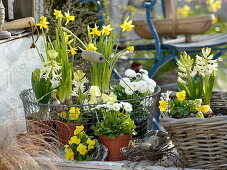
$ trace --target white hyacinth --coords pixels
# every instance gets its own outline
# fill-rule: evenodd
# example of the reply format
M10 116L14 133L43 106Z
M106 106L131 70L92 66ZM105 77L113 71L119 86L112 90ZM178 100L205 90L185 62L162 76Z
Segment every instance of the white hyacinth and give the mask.
M125 76L132 78L136 77L136 75L137 75L135 71L131 69L127 69L125 72Z
M129 78L122 78L122 81L121 79L119 84L124 88L125 88L129 86L131 82Z
M142 80L138 82L140 87L139 87L138 91L141 93L144 93L148 91L149 90L149 86L147 82L143 80Z

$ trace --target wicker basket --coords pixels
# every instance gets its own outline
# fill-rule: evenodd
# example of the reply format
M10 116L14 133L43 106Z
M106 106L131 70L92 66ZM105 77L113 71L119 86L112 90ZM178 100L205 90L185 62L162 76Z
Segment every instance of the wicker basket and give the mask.
M199 118L186 118L182 119L166 118L162 118L161 122L163 126L167 131L170 135L173 142L178 151L183 157L185 161L187 167L195 168L212 169L227 169L227 116L223 115L224 116L216 116L208 118L203 119ZM226 109L227 103L227 92L214 92L212 97L211 104L212 109Z

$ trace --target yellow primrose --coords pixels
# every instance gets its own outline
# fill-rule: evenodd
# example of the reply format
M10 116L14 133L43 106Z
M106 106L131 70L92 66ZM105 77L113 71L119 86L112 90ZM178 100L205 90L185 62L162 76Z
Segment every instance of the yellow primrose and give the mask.
M127 17L122 25L119 26L122 28L122 32L127 31L131 31L133 27L134 27L136 26L132 25L132 20L128 21L129 17Z
M159 107L160 111L166 111L167 107L167 102L163 100L161 101L159 101Z
M75 20L75 16L70 16L69 11L67 12L69 13L65 13L66 25L70 22L68 21L74 21Z
M91 145L95 145L96 141L95 143L95 140L91 140L89 137L86 142L87 142L87 144Z
M63 17L62 12L59 10L54 9L54 13L53 14L55 15L56 19L61 18Z
M76 114L80 113L80 108L76 107L71 107L69 111L69 113L76 113Z
M83 145L84 144L79 144L78 148L77 146L77 150L81 155L85 155L87 152L87 146Z
M94 145L88 145L88 150L90 150L94 149Z
M186 91L184 90L180 92L177 92L176 94L177 100L181 100L179 101L185 100L186 96Z
M95 23L95 27L91 29L93 30L89 33L91 34L99 36L101 35L101 31L99 31L97 25Z
M127 48L129 51L134 51L134 46L131 46Z
M94 45L93 43L89 43L86 48L88 50L92 51L96 51L97 49Z
M74 135L83 134L84 133L83 129L84 131L84 126L82 125L80 126L76 126L76 128L74 132Z
M66 51L71 52L72 56L73 55L77 54L77 50L79 49L76 48L69 48L71 49Z
M40 23L39 23L36 25L40 27L40 29L45 28L47 28L49 23L49 22L46 21L46 17L42 16L44 17L40 17Z
M60 117L65 118L67 115L67 113L63 112L62 111L59 115Z
M106 26L101 27L103 28L101 32L102 32L102 36L104 33L105 35L109 35L110 33L113 29L112 29L110 24Z
M76 137L78 136L73 136L73 138L72 136L68 142L70 145L73 144L78 144L82 141L78 138Z
M74 160L74 154L72 150L69 146L70 145L65 145L65 149L64 150L66 154L65 155L65 159L68 160Z
M210 106L208 105L203 105L197 109L199 112L206 113L210 110Z
M80 114L76 113L71 113L70 112L69 117L70 120L74 120L78 119L78 118Z

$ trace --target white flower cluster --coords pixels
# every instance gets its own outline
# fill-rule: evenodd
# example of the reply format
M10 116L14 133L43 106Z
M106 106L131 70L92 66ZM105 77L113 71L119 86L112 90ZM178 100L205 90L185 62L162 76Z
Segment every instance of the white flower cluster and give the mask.
M216 71L218 66L217 62L218 61L213 59L213 55L210 55L211 51L211 48L203 48L202 51L203 56L202 57L198 55L196 57L196 67L199 73L204 77L206 76L204 75L209 75L214 71Z
M120 111L122 109L127 112L131 112L133 109L132 110L132 105L130 103L126 102L122 102L118 103L114 102L108 102L105 104L103 104L97 105L94 109L100 110L98 109L105 109L107 112L112 111Z
M58 86L61 79L61 68L60 64L55 61L57 60L55 60L58 55L58 53L54 50L49 50L48 52L47 50L48 60L42 63L44 67L40 69L41 71L41 77L45 78L45 80L49 79L50 77L50 83L51 81L52 88L54 88Z
M72 81L72 83L74 86L72 92L72 96L78 96L79 92L83 93L85 91L85 87L84 84L87 83L88 83L88 79L86 78L85 73L81 70L76 70L78 71L74 72L74 77Z
M127 69L125 72L125 76L127 76L121 79L123 80L120 80L120 84L124 89L125 87L125 92L127 95L131 95L135 92L137 91L141 93L144 93L149 92L151 95L154 91L156 86L156 82L148 77L148 71L140 68L139 73L137 73L133 70L131 69Z

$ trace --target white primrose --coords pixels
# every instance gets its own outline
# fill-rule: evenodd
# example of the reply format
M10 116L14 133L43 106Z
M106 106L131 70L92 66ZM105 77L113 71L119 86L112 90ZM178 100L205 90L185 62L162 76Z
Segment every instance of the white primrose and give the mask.
M128 112L130 112L134 109L132 109L132 105L128 103L129 104L125 104L124 106L124 110Z
M131 69L127 69L125 72L125 76L132 78L136 77L136 75L137 75L135 71Z
M138 82L131 82L130 87L134 90L132 91L137 91L139 88L140 87Z
M120 107L121 108L119 104L117 103L115 103L112 108L114 111L120 111Z
M147 82L143 80L142 80L138 82L140 87L139 87L138 91L141 93L144 93L148 91L149 90L149 86Z
M128 95L132 95L134 92L132 86L131 88L131 84L130 87L126 87L125 89L125 93Z

